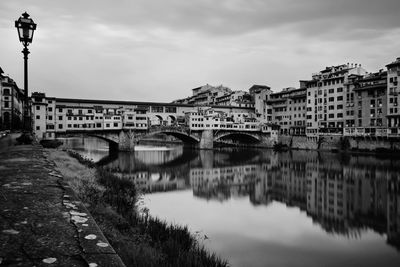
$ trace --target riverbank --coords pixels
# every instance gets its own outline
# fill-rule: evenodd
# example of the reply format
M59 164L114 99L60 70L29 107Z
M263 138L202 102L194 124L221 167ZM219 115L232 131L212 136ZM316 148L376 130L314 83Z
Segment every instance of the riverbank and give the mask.
M51 264L58 266L125 266L112 248L81 201L75 197L74 192L64 182L63 178L55 168L53 161L49 160L49 154L39 145L16 145L17 134L11 134L0 139L0 266L47 266Z
M127 266L227 266L226 261L221 260L215 255L205 250L198 239L185 227L168 224L150 216L146 208L140 206L140 194L131 180L117 177L97 167L90 161L75 153L58 150L49 150L51 160L55 162L58 170L67 182L86 206L113 247Z

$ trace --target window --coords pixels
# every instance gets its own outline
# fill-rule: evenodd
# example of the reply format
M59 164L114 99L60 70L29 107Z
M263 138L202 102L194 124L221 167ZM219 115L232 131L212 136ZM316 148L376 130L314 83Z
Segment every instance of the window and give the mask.
M113 123L114 127L118 127L118 123L114 123L114 125Z
M92 112L92 110L88 110L88 113L91 114Z
M334 114L329 114L329 118L334 118Z
M4 102L4 106L5 108L9 108L9 103L11 102L6 101L8 102Z
M331 93L329 94L334 93L334 89L329 89L328 93Z
M48 111L51 112L52 112L52 107L48 107Z
M10 95L10 89L6 88L8 89L4 89L3 92L4 95Z
M176 113L176 107L165 107L165 112L168 113Z
M340 87L338 88L337 89L338 94L339 92L343 92L343 88L342 87Z
M337 105L337 109L343 109L343 105Z
M152 106L151 108L151 112L156 113L162 113L163 111L163 107L161 106L162 107L158 106Z
M49 120L53 120L53 118L51 115L49 116L48 117Z
M64 110L61 108L59 108L58 111L61 112Z
M59 129L63 129L63 124L59 124L58 127Z
M63 120L63 116L58 116L58 120Z
M40 130L40 126L36 126L36 130Z
M37 105L36 108L36 110L40 110L40 106Z
M376 100L372 99L370 101L370 107L375 107L375 101Z
M40 115L36 115L36 119L40 119Z
M52 100L48 100L48 103L51 104L52 102Z
M82 111L83 110L78 110L78 114L83 114Z
M343 96L338 96L337 99L337 101L342 101L343 100Z
M334 97L329 97L328 101L331 102L335 101L334 100Z

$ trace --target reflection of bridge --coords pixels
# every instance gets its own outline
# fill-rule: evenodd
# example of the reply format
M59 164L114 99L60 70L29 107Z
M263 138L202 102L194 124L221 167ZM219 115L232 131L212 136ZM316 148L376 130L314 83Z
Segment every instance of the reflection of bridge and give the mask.
M249 143L258 143L265 142L269 139L260 131L255 131L221 130L214 131L212 130L199 130L195 131L191 130L187 127L181 126L153 126L146 130L95 130L89 129L75 130L57 133L58 137L62 136L81 135L93 136L104 140L108 142L111 150L133 151L136 144L145 136L159 134L164 134L172 136L182 141L185 146L196 147L202 149L212 149L214 142L226 139L235 140L240 140Z

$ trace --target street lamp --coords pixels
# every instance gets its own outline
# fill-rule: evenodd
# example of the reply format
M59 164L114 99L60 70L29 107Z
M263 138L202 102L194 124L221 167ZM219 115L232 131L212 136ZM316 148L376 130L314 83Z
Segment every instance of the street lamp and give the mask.
M15 26L18 32L20 42L23 44L24 48L22 52L24 56L24 82L25 98L24 105L25 103L24 112L24 129L28 131L32 130L31 129L30 114L28 96L28 54L30 53L27 47L32 41L34 32L36 29L36 25L27 12L24 12L20 18L15 22Z

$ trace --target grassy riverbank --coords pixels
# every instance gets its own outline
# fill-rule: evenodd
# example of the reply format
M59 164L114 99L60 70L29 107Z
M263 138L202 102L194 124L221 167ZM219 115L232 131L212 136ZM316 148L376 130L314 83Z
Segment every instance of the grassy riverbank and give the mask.
M79 197L86 205L108 240L127 266L228 266L227 262L218 258L215 254L209 253L189 231L186 227L169 224L149 215L147 209L138 206L140 196L134 184L131 180L118 177L96 166L89 160L82 158L79 154L57 150L49 150L51 159L55 161L58 169Z

